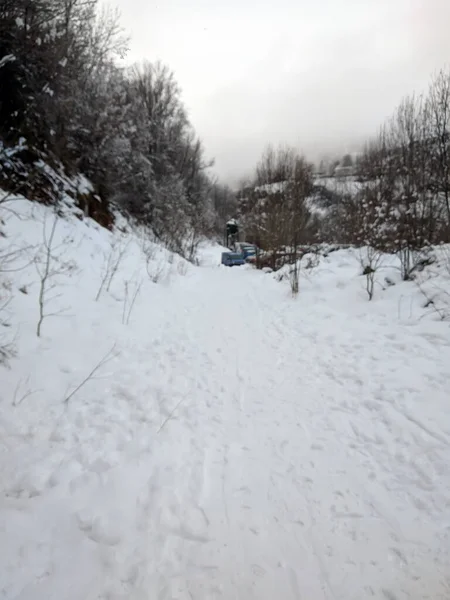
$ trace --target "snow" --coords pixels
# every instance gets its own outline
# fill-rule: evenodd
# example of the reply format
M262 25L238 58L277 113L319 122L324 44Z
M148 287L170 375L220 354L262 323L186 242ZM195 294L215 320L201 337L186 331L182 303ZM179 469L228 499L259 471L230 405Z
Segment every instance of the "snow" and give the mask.
M16 58L14 55L10 54L3 56L0 60L0 68L1 68L7 64L16 60Z
M217 266L221 264L221 256L222 252L229 252L229 249L225 247L218 244L204 243L200 245L198 253L198 261L200 265L206 267L206 266L211 267Z
M255 187L255 192L264 192L270 195L271 194L275 194L281 191L285 188L286 184L286 180L282 182L278 182L267 184L265 184Z
M50 88L49 84L45 84L45 85L42 90L43 92L49 94L47 95L53 96L54 94L54 90Z
M44 222L51 228L51 208L14 199L1 227L0 249L28 247L16 260L23 269L1 274L10 287L6 334L15 339L17 353L1 371L0 454L0 596L8 600L176 599L341 600L442 600L450 598L450 417L448 399L450 376L450 329L429 312L415 283L402 283L392 261L384 269L396 285L377 288L373 302L367 302L357 257L352 250L340 250L321 257L316 268L301 270L300 295L292 299L287 281L249 268L219 268L221 246L202 245L197 268L159 247L123 221L113 234L67 207L56 227L52 284L48 312L40 339L36 337L38 281L35 265L28 263L39 250ZM125 249L112 285L95 301L109 257ZM128 324L122 322L127 291L141 284ZM67 402L63 402L105 356L107 362Z
M319 177L315 179L315 185L324 187L333 192L340 194L347 194L354 195L359 192L362 186L357 177L353 176L346 176L344 177Z
M94 189L91 182L84 176L82 175L78 175L76 181L77 192L80 194L88 194L93 193Z

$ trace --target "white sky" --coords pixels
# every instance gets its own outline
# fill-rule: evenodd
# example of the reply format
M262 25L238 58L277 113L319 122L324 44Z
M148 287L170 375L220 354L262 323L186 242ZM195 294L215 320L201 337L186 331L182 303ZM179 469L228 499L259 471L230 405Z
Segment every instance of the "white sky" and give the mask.
M359 142L372 133L393 110L404 94L425 90L433 73L450 63L450 0L111 0L121 11L123 24L132 37L130 59L162 60L174 71L195 129L204 142L208 156L216 159L215 171L225 180L234 181L251 172L266 143L293 143L314 160L327 151L343 152L354 149Z

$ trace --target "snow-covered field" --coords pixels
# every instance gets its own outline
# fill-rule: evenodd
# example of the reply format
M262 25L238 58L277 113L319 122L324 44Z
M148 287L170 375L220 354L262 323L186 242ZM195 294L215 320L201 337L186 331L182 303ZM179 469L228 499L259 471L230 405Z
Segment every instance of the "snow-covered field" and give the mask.
M17 352L0 371L0 597L9 600L189 600L230 599L251 600L449 600L450 589L450 327L423 308L424 300L413 282L377 288L373 302L367 302L360 265L350 250L334 252L302 275L300 296L292 299L287 282L249 268L218 268L221 247L203 247L200 267L194 267L132 233L109 233L88 220L61 219L55 228L45 313L41 338L37 337L39 278L33 259L38 252L40 273L45 272L47 253L39 251L45 221L48 240L52 227L50 209L17 200L14 206L21 218L5 212L0 250L27 248L8 260L8 272L0 272L3 299L12 299L3 310L0 342L13 341ZM101 279L122 256L108 291ZM77 389L104 357L106 361ZM388 277L397 278L391 266Z

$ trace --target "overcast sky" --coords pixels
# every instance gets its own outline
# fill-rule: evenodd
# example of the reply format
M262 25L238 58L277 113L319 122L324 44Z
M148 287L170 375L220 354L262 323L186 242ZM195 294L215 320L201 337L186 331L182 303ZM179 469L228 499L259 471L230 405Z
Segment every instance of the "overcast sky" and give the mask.
M123 25L131 35L130 60L162 60L174 71L195 129L203 140L208 156L216 158L215 170L223 180L235 180L251 172L265 144L285 142L295 144L315 161L322 153L351 151L391 113L403 95L426 88L433 72L450 63L450 0L160 0L111 0L121 9Z

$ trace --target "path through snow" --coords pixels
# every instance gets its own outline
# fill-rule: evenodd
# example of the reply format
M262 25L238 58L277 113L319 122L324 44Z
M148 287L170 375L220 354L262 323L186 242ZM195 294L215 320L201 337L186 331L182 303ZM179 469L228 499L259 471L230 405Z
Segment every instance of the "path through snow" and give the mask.
M268 276L245 269L221 269L206 266L173 283L164 303L139 314L139 339L130 339L97 397L87 406L76 397L54 422L13 455L22 470L40 473L36 493L25 496L11 488L1 506L2 598L28 600L158 599L325 600L442 600L450 598L450 430L448 396L450 376L450 339L421 336L419 331L368 312L358 316L310 290L300 302L290 299L285 287Z

